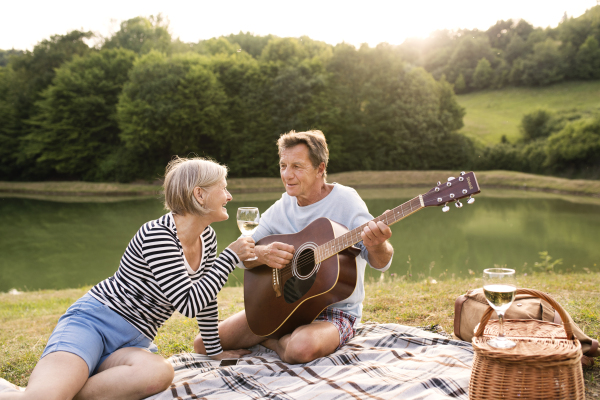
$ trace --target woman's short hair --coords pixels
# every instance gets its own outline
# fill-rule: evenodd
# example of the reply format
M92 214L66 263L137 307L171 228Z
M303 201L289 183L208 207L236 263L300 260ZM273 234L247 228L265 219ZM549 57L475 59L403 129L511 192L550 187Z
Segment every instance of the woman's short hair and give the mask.
M191 214L201 216L208 214L211 210L202 206L196 199L193 192L196 187L199 187L206 191L211 191L209 190L227 176L227 167L205 158L185 158L175 157L166 167L164 183L165 208L174 214L183 215Z
M312 130L304 132L296 132L294 130L281 135L277 142L279 156L281 156L282 151L293 147L299 144L305 144L309 150L309 157L314 168L318 168L321 163L325 163L325 171L323 175L324 179L326 176L326 170L328 163L329 153L327 143L324 134L319 130Z

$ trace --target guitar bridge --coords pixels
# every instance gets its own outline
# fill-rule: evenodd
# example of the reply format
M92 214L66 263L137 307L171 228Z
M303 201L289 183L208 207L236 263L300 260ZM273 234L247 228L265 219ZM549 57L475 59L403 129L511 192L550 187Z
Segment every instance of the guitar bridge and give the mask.
M278 269L273 268L273 288L275 292L276 297L280 297L282 294L280 280L280 274Z

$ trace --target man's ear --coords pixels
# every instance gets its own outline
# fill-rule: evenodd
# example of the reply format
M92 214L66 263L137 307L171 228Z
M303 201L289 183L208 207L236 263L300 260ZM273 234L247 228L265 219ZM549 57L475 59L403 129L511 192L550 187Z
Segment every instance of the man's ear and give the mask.
M193 194L196 200L202 206L204 205L205 197L205 193L203 189L199 187L195 187L193 191Z
M325 163L323 162L319 165L318 169L318 173L319 177L323 177L325 172Z

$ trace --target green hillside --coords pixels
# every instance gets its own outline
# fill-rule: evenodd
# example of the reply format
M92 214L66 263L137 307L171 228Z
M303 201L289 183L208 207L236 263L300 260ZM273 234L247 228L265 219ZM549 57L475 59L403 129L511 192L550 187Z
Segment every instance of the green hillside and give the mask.
M519 126L523 115L540 108L560 113L567 113L574 116L578 115L585 119L594 114L600 114L600 81L587 81L585 82L567 82L539 88L513 87L496 90L487 90L458 96L459 103L466 108L466 114L464 118L464 126L461 132L485 144L498 143L504 134L510 142L520 137Z

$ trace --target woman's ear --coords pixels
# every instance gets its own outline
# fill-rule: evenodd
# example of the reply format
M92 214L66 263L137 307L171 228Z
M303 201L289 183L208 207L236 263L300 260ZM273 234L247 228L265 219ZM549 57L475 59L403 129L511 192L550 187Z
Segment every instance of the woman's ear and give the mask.
M204 206L205 198L205 193L203 189L199 187L195 187L193 191L193 194L196 200L202 206Z

